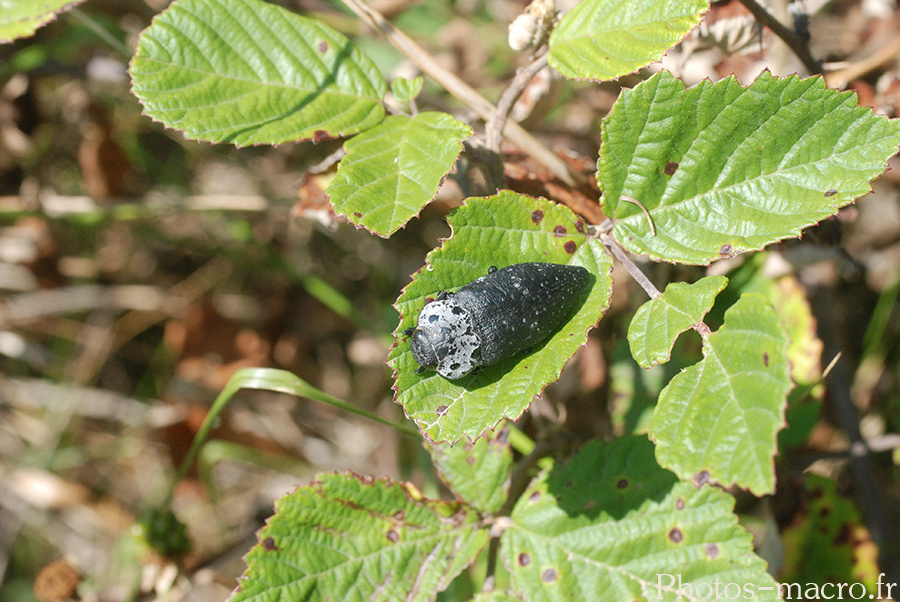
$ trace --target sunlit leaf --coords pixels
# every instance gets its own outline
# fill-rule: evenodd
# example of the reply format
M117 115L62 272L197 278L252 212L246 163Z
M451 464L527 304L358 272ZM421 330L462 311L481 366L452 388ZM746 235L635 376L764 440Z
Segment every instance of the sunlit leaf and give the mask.
M660 296L647 302L639 308L629 326L628 337L633 357L644 369L668 361L677 336L700 322L713 305L716 296L727 284L727 278L720 276L704 278L694 284L680 283L670 283Z
M576 79L609 80L635 71L661 58L664 53L675 45L699 23L703 12L708 8L708 0L582 0L562 18L550 37L549 65L566 77Z
M856 94L827 89L822 78L776 77L765 71L750 85L742 88L733 76L716 83L706 80L689 89L667 72L662 72L622 94L603 123L598 179L603 192L604 213L615 219L614 237L631 251L665 261L703 264L793 236L871 190L870 181L886 169L886 162L900 147L900 121L874 115L870 108L857 106Z
M0 0L0 43L4 43L33 35L39 28L55 19L58 14L81 4L85 0Z
M260 0L177 0L142 33L130 68L134 91L151 117L172 128L182 130L187 138L216 142L230 142L237 145L272 144L309 139L318 140L352 134L377 125L383 117L382 99L387 85L373 62L342 35L318 21L306 18Z
M401 77L391 80L391 92L399 103L409 103L419 96L424 84L424 80L421 76L408 79Z
M787 395L793 387L787 355L788 337L772 306L761 294L745 294L726 312L724 325L704 342L704 360L678 374L661 393L649 432L657 445L656 455L661 465L671 469L682 478L701 484L712 479L725 486L736 485L746 488L759 495L772 492L775 486L774 463L777 431L784 426L784 414Z
M607 445L592 442L568 462L543 475L518 500L501 540L501 558L510 572L514 586L533 602L566 600L610 602L741 599L751 590L753 599L776 601L775 581L767 574L765 562L753 553L750 535L739 525L733 512L734 500L727 493L708 487L698 489L658 466L654 458L653 445L643 436L624 436Z
M230 602L278 600L330 601L335 600L432 600L456 575L473 561L488 539L484 530L478 528L476 515L460 504L426 500L410 485L347 474L321 474L319 480L304 486L276 501L276 513L259 533L259 542L246 557L248 568Z
M345 144L347 154L342 160L334 180L326 191L337 213L344 215L352 222L382 236L388 236L404 225L430 201L462 150L462 141L472 134L472 129L445 113L425 112L410 118L403 116L389 116L378 126L356 136Z
M401 316L388 362L395 371L396 399L432 440L453 442L463 437L475 438L504 418L517 419L545 386L558 378L564 366L579 347L586 343L588 330L597 323L608 305L611 288L611 259L598 240L587 237L586 224L568 209L552 202L506 191L492 197L470 199L447 218L455 234L425 258L429 266L417 273L395 304ZM592 282L578 311L545 343L533 351L484 368L459 380L451 381L432 371L419 374L404 331L416 325L417 317L427 300L443 290L452 291L486 274L491 266L504 267L521 262L544 262L584 266L592 276Z
M789 396L786 416L787 426L778 433L779 450L784 451L786 446L798 446L805 442L819 418L825 391L824 385L819 382L822 376L822 364L823 342L818 338L816 321L807 298L808 292L795 275L790 273L774 278L766 267L767 261L775 257L766 253L760 253L755 255L730 276L729 286L719 298L720 302L727 305L736 301L740 294L747 292L759 292L769 299L787 332L790 342L787 353L791 369L791 377L797 385Z

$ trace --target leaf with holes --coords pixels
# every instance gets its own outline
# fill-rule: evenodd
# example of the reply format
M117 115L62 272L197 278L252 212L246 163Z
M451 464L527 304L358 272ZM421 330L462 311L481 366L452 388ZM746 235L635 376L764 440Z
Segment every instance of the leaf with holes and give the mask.
M453 211L448 219L454 233L440 248L428 254L426 268L416 273L395 304L400 314L400 324L394 334L397 339L390 352L388 362L394 370L396 399L432 440L454 442L463 437L476 438L504 418L517 419L547 384L557 379L565 365L578 348L586 343L588 330L596 324L608 306L612 283L610 258L598 240L587 237L587 226L569 209L546 200L506 191L492 197L468 199L465 205ZM491 266L502 267L524 262L540 262L582 266L589 271L591 279L577 310L548 340L533 350L482 368L479 372L451 381L433 371L417 374L418 366L411 353L408 337L401 333L415 326L421 309L441 291L452 291L486 274Z
M374 63L342 35L322 23L292 13L262 0L179 0L155 18L141 36L130 68L134 92L150 117L183 132L188 138L213 142L229 142L239 146L255 144L276 144L307 139L319 140L357 133L377 125L384 116L381 100L386 91L386 84Z
M431 454L439 474L446 485L460 499L481 512L492 513L497 512L506 500L509 490L509 481L512 462L512 453L508 439L508 427L486 434L474 442L461 442L455 445L444 443L433 444L426 441L425 445Z
M604 81L634 72L654 61L660 60L663 54L688 34L699 22L709 3L705 0L582 0L562 18L550 37L549 65L568 78Z
M37 29L54 20L58 14L70 9L84 2L84 0L0 0L0 43L4 43L33 35Z
M515 590L527 593L530 602L566 600L612 602L740 599L749 592L755 600L777 601L777 589L773 580L766 572L766 563L753 553L751 536L740 526L733 511L734 499L726 493L710 487L698 489L658 466L654 458L653 445L643 436L624 436L608 444L590 443L566 464L557 466L537 479L517 502L501 537L500 556L510 573Z
M765 71L750 86L742 87L733 76L716 83L705 81L689 89L667 72L662 72L621 95L603 123L597 178L603 191L604 214L615 219L614 237L631 251L664 261L703 264L793 236L871 190L870 181L886 169L886 162L900 146L900 121L874 115L871 109L858 106L855 93L827 89L822 78L776 77Z
M668 361L676 339L683 332L701 322L714 303L716 295L724 289L728 281L724 276L704 278L693 284L672 282L660 296L645 303L638 309L629 326L628 338L633 356L641 367L648 368Z
M793 387L787 355L789 342L786 333L769 301L757 292L743 295L726 313L723 326L707 338L704 345L704 359L678 374L661 393L650 427L650 435L657 444L657 457L661 465L671 469L682 478L702 482L710 479L724 486L739 485L760 496L775 490L774 457L777 450L776 434L783 427L787 395Z
M461 504L427 500L411 485L347 474L321 474L318 480L276 500L276 513L259 533L259 542L246 557L248 567L230 601L289 600L321 601L332 600L434 600L437 592L442 591L459 572L472 563L487 541L487 534L478 526L477 515Z
M471 128L444 113L424 112L410 118L403 116L389 116L381 124L349 140L344 146L348 154L342 159L334 180L326 191L337 213L344 215L353 223L382 236L388 236L404 225L430 201L462 150L462 141L473 133Z

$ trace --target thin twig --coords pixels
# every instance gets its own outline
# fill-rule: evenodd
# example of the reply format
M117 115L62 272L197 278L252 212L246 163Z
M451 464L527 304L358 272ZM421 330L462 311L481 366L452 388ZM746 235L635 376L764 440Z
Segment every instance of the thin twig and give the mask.
M786 44L800 60L810 74L823 74L822 64L812 56L805 40L778 20L767 10L754 0L739 0L743 6L749 10L757 20L769 29Z
M497 104L497 108L493 116L487 121L486 128L487 148L499 154L500 150L500 144L502 137L501 133L506 124L508 117L513 105L520 96L537 73L547 65L547 53L545 52L530 64L517 70L516 75L502 95Z
M597 237L604 246L623 266L652 299L659 297L661 293L648 278L632 261L611 235L601 232Z
M889 43L873 53L872 55L850 64L842 68L830 72L825 76L826 82L829 87L844 88L849 82L866 74L874 70L891 61L895 60L900 49L900 37L897 37Z
M346 6L371 27L383 34L390 43L404 54L425 73L434 79L452 95L462 102L486 121L490 120L496 112L496 107L457 76L442 66L423 48L401 31L393 26L387 19L360 0L343 0ZM570 186L577 187L586 182L585 176L573 171L554 153L515 122L508 121L502 132L521 149L543 165L557 177Z

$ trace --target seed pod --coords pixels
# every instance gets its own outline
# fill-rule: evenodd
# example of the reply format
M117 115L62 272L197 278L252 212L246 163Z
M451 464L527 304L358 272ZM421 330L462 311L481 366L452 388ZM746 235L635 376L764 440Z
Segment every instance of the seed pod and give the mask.
M520 263L498 270L492 267L488 274L462 287L455 293L442 292L421 310L410 343L413 356L420 366L419 371L434 369L445 378L456 380L470 373L479 366L490 365L514 356L542 342L555 332L572 313L590 279L589 272L583 267L546 263Z

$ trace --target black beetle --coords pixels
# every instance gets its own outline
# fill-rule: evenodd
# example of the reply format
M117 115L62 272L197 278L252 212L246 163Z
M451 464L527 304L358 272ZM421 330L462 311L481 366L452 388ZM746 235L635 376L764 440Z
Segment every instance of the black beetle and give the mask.
M542 342L557 330L572 313L590 279L589 271L582 267L548 263L519 263L499 270L492 266L488 274L465 285L455 293L440 291L435 301L427 304L418 315L417 327L411 330L411 353L420 366L418 372L432 368L447 379L456 380L470 373L478 367L490 365L518 354Z

